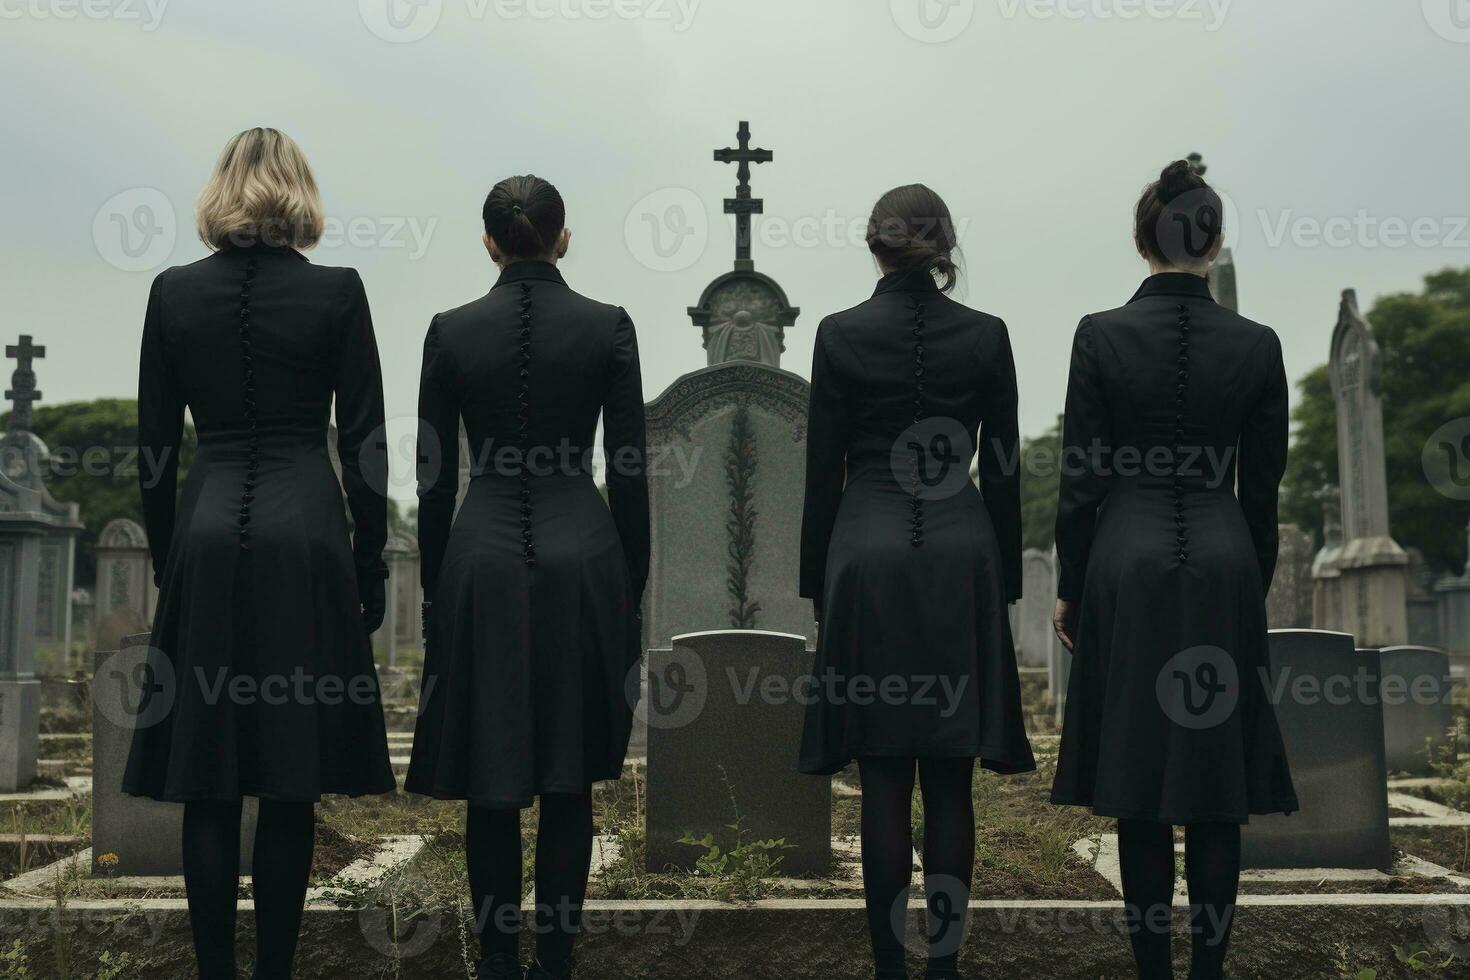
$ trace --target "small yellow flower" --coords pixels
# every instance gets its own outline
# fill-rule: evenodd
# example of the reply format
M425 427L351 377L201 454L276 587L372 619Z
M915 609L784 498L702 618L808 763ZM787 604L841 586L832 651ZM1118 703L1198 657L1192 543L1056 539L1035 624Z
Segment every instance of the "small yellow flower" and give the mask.
M119 859L116 853L109 852L101 855L97 858L97 864L104 868L113 868L119 863Z

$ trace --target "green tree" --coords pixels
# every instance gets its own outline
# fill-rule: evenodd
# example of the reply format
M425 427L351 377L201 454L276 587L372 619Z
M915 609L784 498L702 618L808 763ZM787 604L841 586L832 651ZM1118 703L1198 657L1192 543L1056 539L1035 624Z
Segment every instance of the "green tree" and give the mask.
M1059 461L1062 437L1062 420L1059 416L1055 425L1040 436L1023 441L1020 458L1022 469L1021 496L1023 536L1023 546L1049 552L1053 546L1060 481Z
M1367 316L1381 350L1388 491L1392 534L1403 546L1420 548L1431 567L1441 572L1459 572L1466 563L1466 525L1470 518L1470 502L1451 499L1437 491L1426 477L1422 461L1425 447L1433 434L1446 424L1470 417L1470 271L1449 269L1427 276L1422 294L1392 294L1378 299ZM1325 365L1307 374L1298 384L1300 399L1294 414L1296 431L1283 488L1282 518L1321 534L1321 506L1316 494L1326 484L1338 482L1335 408Z

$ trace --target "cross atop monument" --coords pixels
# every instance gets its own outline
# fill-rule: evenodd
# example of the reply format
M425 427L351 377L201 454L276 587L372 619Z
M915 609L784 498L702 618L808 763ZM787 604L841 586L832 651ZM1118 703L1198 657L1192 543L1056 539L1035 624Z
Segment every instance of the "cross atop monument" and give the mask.
M33 345L33 338L29 335L21 335L18 345L6 345L5 357L17 360L17 367L12 376L12 388L6 391L4 397L14 403L9 425L10 431L31 431L33 424L33 404L42 399L42 394L36 387L36 375L33 369L33 360L44 358L46 354L46 347Z
M773 153L767 150L750 148L751 133L748 121L740 121L738 133L739 147L714 150L714 161L724 163L739 163L737 174L739 181L735 198L724 200L724 213L737 215L737 253L735 268L740 271L750 271L754 269L751 251L752 214L763 213L763 200L752 197L750 185L751 165L773 161Z

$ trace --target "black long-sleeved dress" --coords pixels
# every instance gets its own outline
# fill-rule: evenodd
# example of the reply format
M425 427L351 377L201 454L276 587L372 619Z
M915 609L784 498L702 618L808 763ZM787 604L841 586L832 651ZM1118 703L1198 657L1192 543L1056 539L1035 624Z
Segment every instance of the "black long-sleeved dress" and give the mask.
M625 312L573 293L553 264L522 260L507 267L487 296L434 318L425 342L420 398L419 529L425 599L430 600L425 671L407 789L414 792L491 807L526 807L541 793L584 793L592 783L621 775L638 688L641 596L648 576L650 542L643 396L635 328ZM462 417L468 434L472 480L457 516L454 511L460 466L459 423ZM596 487L592 455L599 413L603 420L607 502Z
M1250 814L1295 811L1297 803L1279 729L1261 674L1268 663L1265 599L1277 558L1277 496L1288 453L1288 391L1280 344L1274 332L1215 304L1202 277L1175 272L1149 277L1126 307L1084 318L1075 335L1064 425L1064 453L1056 536L1061 565L1060 596L1081 606L1053 801L1090 807L1099 815L1174 823L1245 822Z
M193 264L166 270L153 283L144 326L138 399L141 491L159 595L149 656L153 675L139 711L123 787L130 794L170 801L255 797L313 802L325 793L357 795L393 791L378 681L360 605L359 579L386 577L382 554L387 532L386 452L381 374L373 328L361 280L354 270L314 266L293 249L231 246ZM185 408L191 412L200 443L181 494L176 493ZM340 486L330 463L327 437L334 396L344 477ZM350 531L342 500L344 485L356 533Z
M799 761L800 771L830 775L860 756L978 757L985 768L1008 773L1030 771L1035 764L1025 732L1007 605L1021 596L1021 523L1015 370L1007 331L1003 321L960 305L940 292L928 271L908 270L883 277L870 301L821 322L815 343L809 421L806 499L802 531L800 591L822 607L819 641ZM968 475L978 447L980 488Z

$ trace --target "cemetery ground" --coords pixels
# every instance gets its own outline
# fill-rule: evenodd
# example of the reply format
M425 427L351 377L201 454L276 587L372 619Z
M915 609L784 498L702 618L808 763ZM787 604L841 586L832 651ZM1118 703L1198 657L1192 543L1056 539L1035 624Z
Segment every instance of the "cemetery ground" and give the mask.
M743 836L729 853L706 849L695 873L645 870L645 764L634 758L622 780L596 790L597 841L580 960L587 977L863 977L869 970L857 845L860 798L855 769L833 780L833 871L803 878L782 871L782 842ZM1470 977L1470 761L1442 760L1431 777L1396 777L1390 783L1390 835L1396 864L1382 871L1246 872L1232 958L1234 976L1351 978ZM0 977L172 977L190 974L191 951L181 878L133 878L110 871L120 856L90 848L92 754L85 681L59 685L43 713L42 775L28 790L0 798ZM1044 710L1032 714L1039 772L1019 777L976 776L977 857L971 918L962 961L973 976L1131 977L1111 822L1046 802L1057 747ZM473 958L463 852L463 805L398 794L382 797L326 799L320 807L316 859L298 966L302 977L470 977ZM412 709L391 711L394 765L402 774L411 743ZM916 971L922 942L921 879L917 870L908 923ZM253 958L249 877L241 883L241 962ZM534 808L524 814L527 902L532 894ZM1182 961L1187 945L1184 899L1176 899L1176 950ZM1470 747L1470 707L1456 705L1459 740ZM915 794L915 848L922 852L922 824ZM739 800L731 800L731 823L739 826Z

